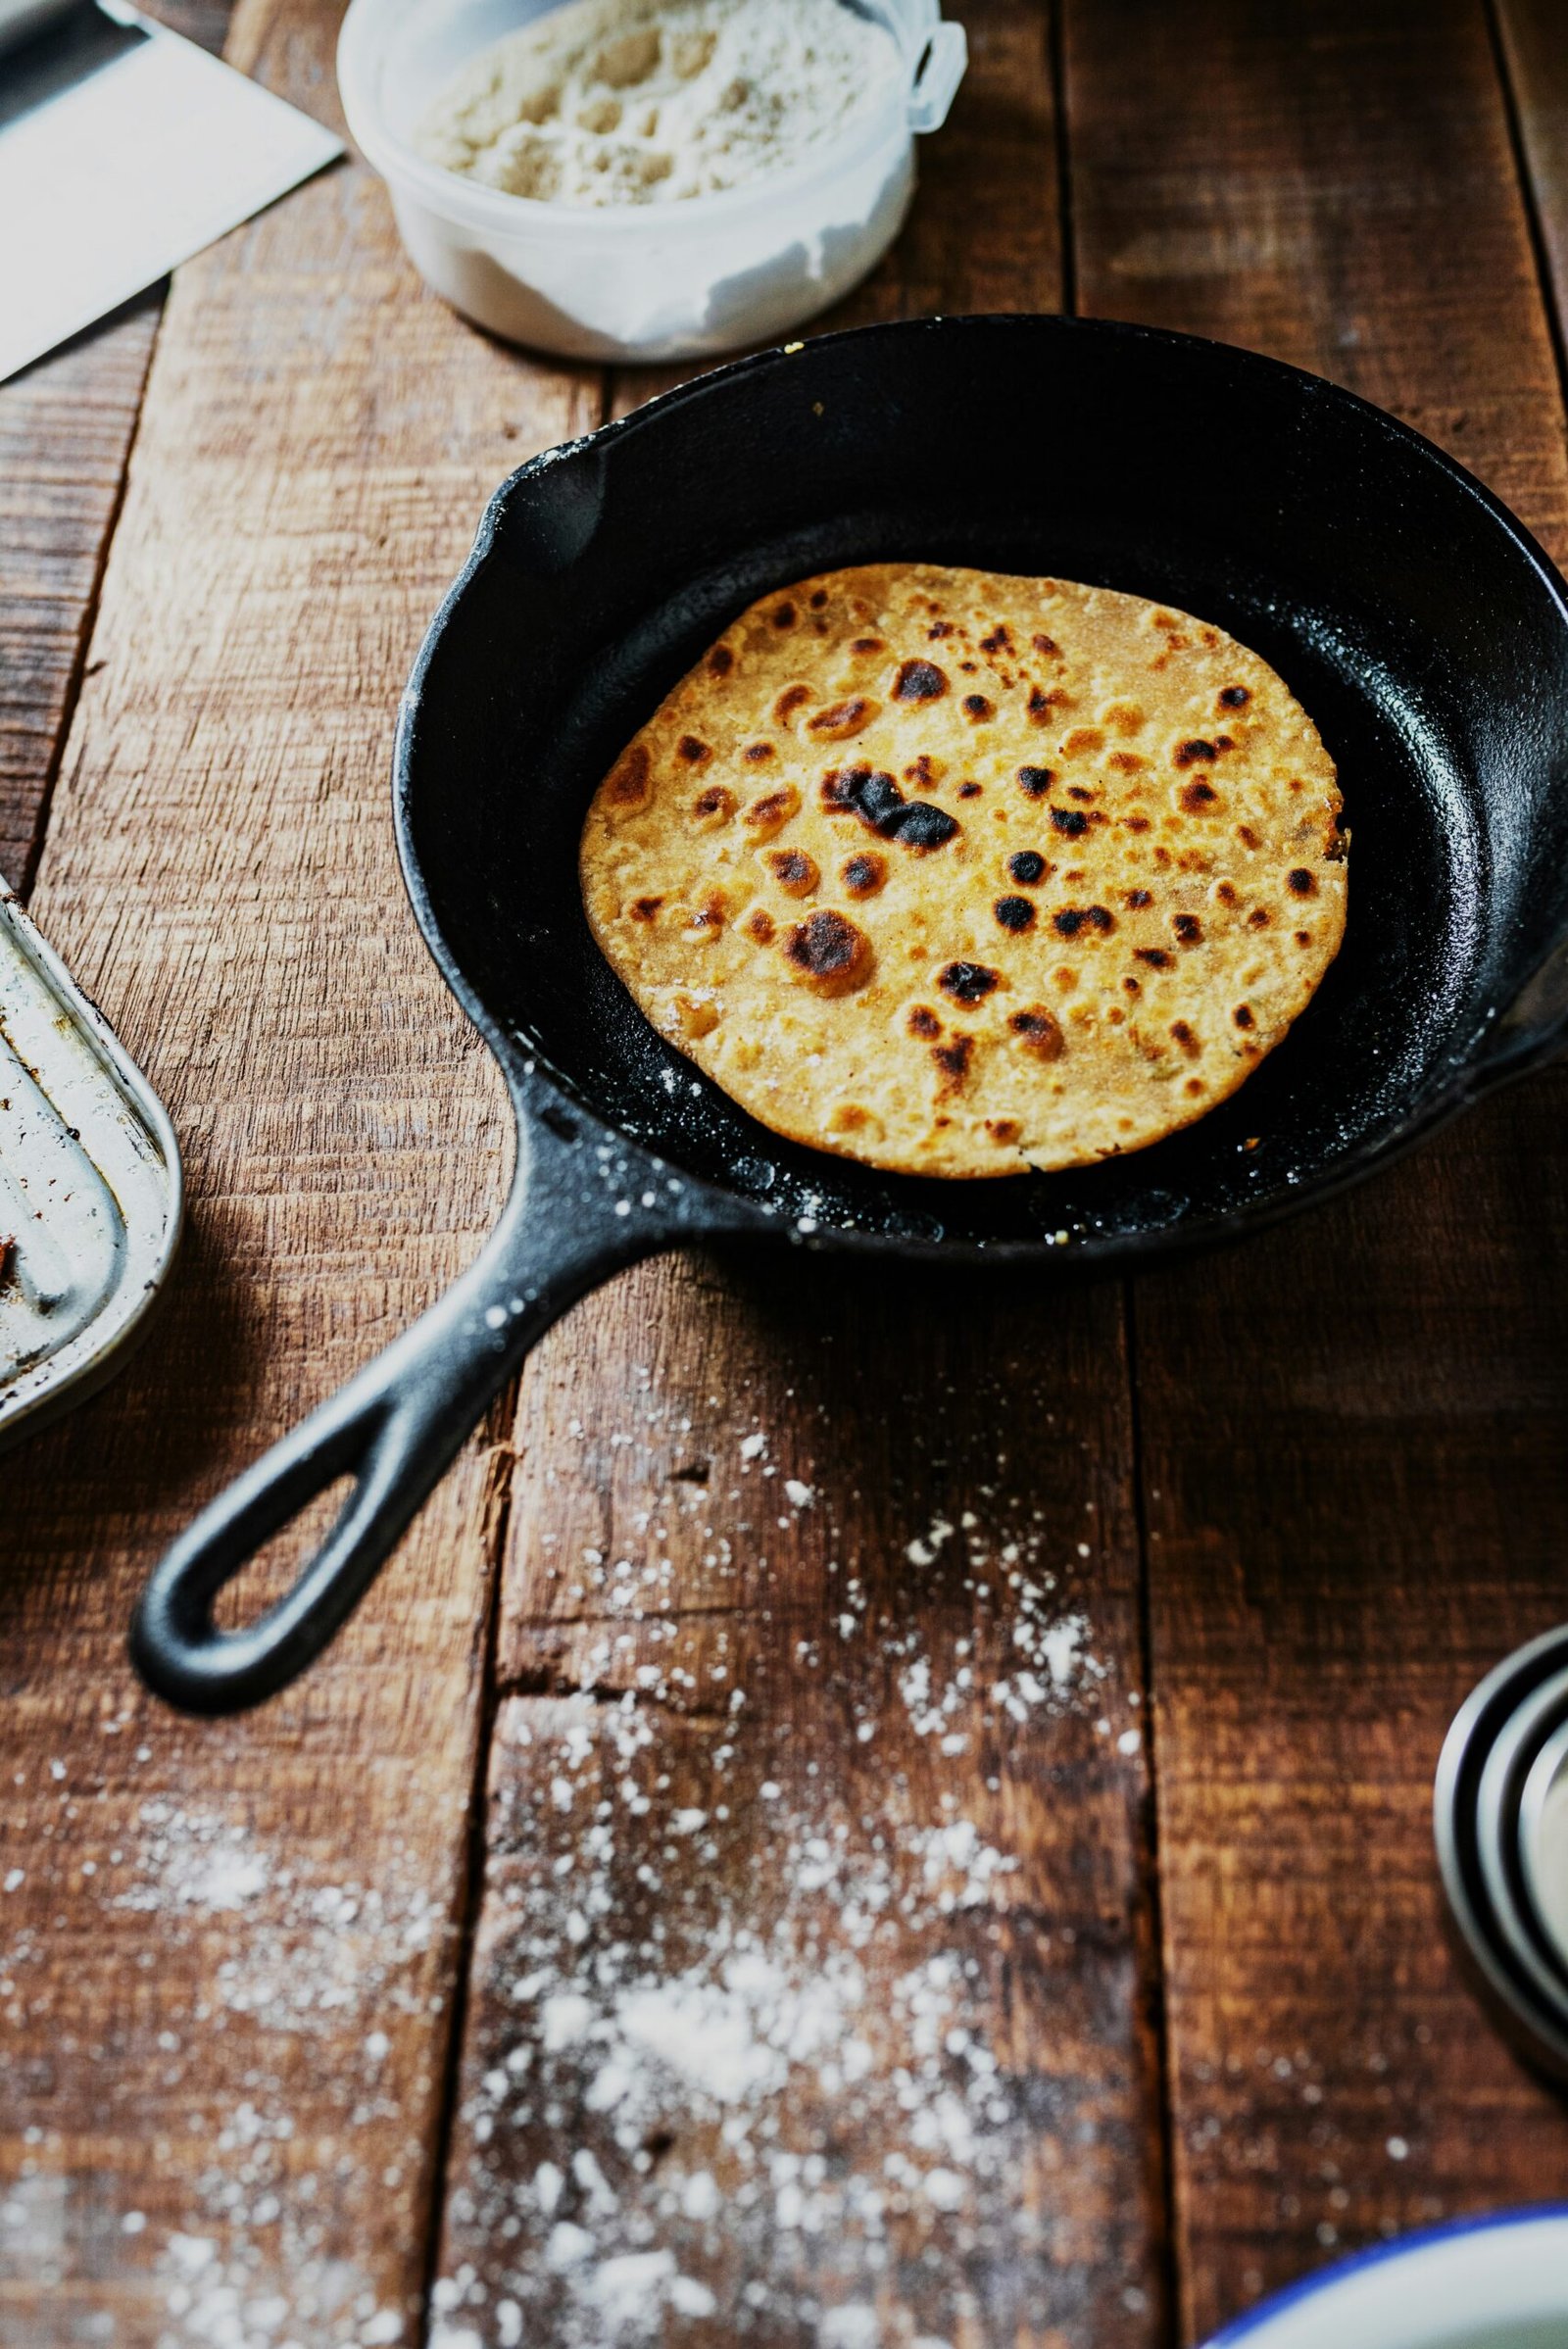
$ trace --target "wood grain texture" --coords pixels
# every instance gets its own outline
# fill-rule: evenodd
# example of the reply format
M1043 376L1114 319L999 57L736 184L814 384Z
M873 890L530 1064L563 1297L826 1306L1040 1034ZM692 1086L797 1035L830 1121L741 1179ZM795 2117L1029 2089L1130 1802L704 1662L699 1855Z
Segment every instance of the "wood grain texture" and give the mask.
M1183 2335L1198 2339L1247 2302L1346 2248L1450 2214L1568 2191L1568 2114L1506 2056L1473 2003L1446 1949L1431 1845L1431 1778L1447 1719L1484 1669L1565 1613L1565 1078L1551 1074L1487 1106L1367 1191L1240 1251L1139 1286L1136 1307L1140 1414L1150 1540L1156 1758ZM1253 344L1331 375L1407 416L1477 468L1559 553L1568 545L1563 416L1485 22L1471 6L1324 5L1311 18L1222 0L1174 13L1140 0L1074 3L1066 24L1078 272L1085 307Z
M969 44L969 66L941 133L916 142L919 186L902 236L869 278L811 327L826 332L882 318L950 313L1055 309L1061 301L1061 238L1058 215L1056 111L1050 53L1050 8L1040 0L989 0L961 11Z
M1147 1903L1137 1553L1120 1300L1113 1291L1019 1298L897 1276L868 1284L830 1266L683 1259L644 1266L577 1309L525 1373L519 1409L483 1878L436 2296L444 2342L591 2349L651 2335L669 2342L1086 2349L1163 2336L1162 2204ZM1045 10L1001 0L965 11L974 64L949 131L922 154L922 190L903 245L826 326L913 310L1053 305L1057 297L1054 147ZM628 372L615 396L629 406L647 381Z
M35 2349L78 2344L385 2343L411 2335L420 2301L475 1763L498 1480L485 1444L470 1445L326 1665L282 1702L229 1725L181 1723L137 1691L122 1647L132 1598L162 1545L211 1493L416 1312L469 1256L502 1193L512 1143L494 1072L436 979L405 907L391 846L387 778L396 701L427 616L461 560L487 493L522 453L598 420L598 379L519 364L419 294L369 172L346 166L312 183L180 271L170 300L35 896L37 915L165 1094L186 1151L191 1226L172 1293L140 1354L102 1396L6 1461L0 1628L0 2337ZM328 114L335 10L304 0L262 4L236 24L235 46L273 87Z
M1157 2081L1149 2034L1137 1546L1117 1293L1004 1299L959 1284L856 1279L826 1262L783 1271L699 1259L654 1265L574 1313L525 1377L498 1670L506 1698L492 1754L487 1852L439 2288L453 2335L586 2348L637 2337L612 2316L639 2276L671 2342L1127 2345L1160 2338Z
M24 895L29 889L65 732L77 687L163 302L162 284L0 387L0 872ZM145 12L215 51L221 45L230 10L225 0L155 0Z
M1568 315L1568 21L1558 0L1494 0L1498 44L1515 120L1519 148L1559 330L1559 347L1564 340L1560 323Z

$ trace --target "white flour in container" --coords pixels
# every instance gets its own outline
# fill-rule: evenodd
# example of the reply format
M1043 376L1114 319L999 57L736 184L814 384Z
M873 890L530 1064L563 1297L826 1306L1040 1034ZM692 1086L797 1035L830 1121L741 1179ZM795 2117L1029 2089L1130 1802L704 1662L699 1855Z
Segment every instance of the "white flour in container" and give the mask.
M901 71L899 51L886 29L835 0L571 0L471 59L430 107L413 141L423 158L508 194L579 207L672 202L755 181L841 131Z

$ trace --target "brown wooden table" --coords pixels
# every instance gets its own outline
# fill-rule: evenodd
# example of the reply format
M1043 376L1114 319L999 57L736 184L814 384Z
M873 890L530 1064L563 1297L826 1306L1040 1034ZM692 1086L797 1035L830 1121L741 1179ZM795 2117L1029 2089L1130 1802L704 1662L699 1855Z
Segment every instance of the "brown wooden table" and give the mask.
M1568 2117L1481 2021L1445 1942L1427 1807L1443 1729L1475 1678L1568 1610L1568 1078L1536 1077L1344 1202L1233 1252L1132 1284L1014 1297L691 1256L643 1266L574 1311L471 1444L327 1663L256 1717L213 1726L174 1720L132 1682L122 1633L147 1566L199 1502L422 1306L470 1254L503 1194L510 1142L498 1081L426 962L397 884L385 787L397 691L488 491L522 457L649 396L650 377L529 361L469 331L416 284L377 182L357 161L321 176L0 395L0 862L155 1077L186 1150L191 1231L168 1309L112 1390L6 1460L0 1490L0 2337L8 2345L605 2349L635 2339L773 2349L1110 2349L1188 2340L1333 2254L1442 2217L1568 2194ZM965 0L973 65L898 250L839 318L1057 306L1202 331L1279 354L1383 402L1458 454L1567 558L1568 9L1552 0ZM330 5L241 0L228 56L322 119L336 120Z

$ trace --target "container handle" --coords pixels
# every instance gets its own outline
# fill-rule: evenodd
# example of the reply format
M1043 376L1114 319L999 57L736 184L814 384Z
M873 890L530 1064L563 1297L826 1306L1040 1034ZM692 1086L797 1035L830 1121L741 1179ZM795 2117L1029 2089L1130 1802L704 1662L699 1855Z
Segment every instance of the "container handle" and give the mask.
M967 44L965 30L960 23L941 21L933 29L917 63L907 101L906 118L910 131L919 134L931 133L942 127L967 66Z

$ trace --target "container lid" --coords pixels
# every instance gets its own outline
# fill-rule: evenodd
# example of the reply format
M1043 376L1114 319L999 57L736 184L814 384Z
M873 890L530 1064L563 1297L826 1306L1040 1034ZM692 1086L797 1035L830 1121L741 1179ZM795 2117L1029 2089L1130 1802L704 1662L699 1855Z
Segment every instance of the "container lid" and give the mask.
M1444 1746L1435 1788L1435 1832L1445 1886L1456 1926L1498 2021L1529 2060L1568 2081L1568 1625L1518 1649L1482 1682L1456 1716Z

